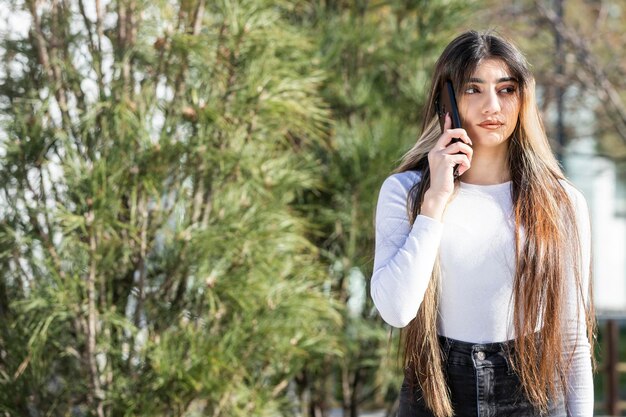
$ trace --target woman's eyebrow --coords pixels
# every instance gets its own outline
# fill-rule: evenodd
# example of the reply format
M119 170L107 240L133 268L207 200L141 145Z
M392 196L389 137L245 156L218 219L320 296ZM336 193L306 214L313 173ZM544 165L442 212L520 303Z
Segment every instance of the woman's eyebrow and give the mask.
M514 82L518 82L518 80L514 77L502 77L497 80L496 83L507 82L513 81ZM469 79L469 82L474 83L481 84L485 84L486 82L482 79L473 77Z

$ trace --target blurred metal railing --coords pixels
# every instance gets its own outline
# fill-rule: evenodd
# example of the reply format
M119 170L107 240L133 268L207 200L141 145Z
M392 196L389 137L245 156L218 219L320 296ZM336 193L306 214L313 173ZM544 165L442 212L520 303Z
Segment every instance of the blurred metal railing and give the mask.
M616 315L612 316L600 316L598 320L599 325L604 324L603 338L602 343L604 352L603 359L598 368L605 381L605 395L604 399L596 403L596 409L603 409L608 416L620 416L622 410L626 410L626 401L620 399L619 385L620 381L619 375L626 372L626 362L620 362L619 357L620 327L620 321L625 320L622 315Z

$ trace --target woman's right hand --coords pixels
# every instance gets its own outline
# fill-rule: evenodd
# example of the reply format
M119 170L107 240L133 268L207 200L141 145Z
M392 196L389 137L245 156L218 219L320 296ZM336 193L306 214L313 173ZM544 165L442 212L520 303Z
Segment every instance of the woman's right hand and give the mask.
M472 142L463 128L451 129L451 117L446 113L443 133L429 153L428 158L430 173L430 186L425 195L420 214L436 219L441 220L445 206L454 190L454 170L457 165L459 177L470 168L473 151L471 147ZM459 141L452 143L455 138L461 139Z

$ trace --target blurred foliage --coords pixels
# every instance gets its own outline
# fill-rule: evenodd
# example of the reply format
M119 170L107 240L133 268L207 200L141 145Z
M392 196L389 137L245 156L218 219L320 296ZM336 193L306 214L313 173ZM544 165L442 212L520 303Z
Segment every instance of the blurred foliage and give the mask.
M284 10L274 2L242 1L159 3L129 1L108 4L97 14L82 3L26 4L15 8L32 6L30 36L18 39L5 37L1 101L4 133L1 178L0 260L3 272L0 279L0 415L190 415L237 416L290 414L294 407L285 394L297 372L330 356L339 357L340 306L323 289L325 266L307 235L311 227L303 211L294 207L305 191L319 187L320 168L311 147L325 139L330 125L330 111L318 93L325 71L310 62L316 50L309 36L283 20Z

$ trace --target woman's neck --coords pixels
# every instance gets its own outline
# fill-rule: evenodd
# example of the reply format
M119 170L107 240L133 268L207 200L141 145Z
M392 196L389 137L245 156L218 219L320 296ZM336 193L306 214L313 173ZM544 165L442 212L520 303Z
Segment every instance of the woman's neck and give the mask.
M471 163L471 168L462 175L461 181L465 183L480 185L488 185L504 183L511 179L510 170L508 164L508 146L501 146L493 148L475 148Z

